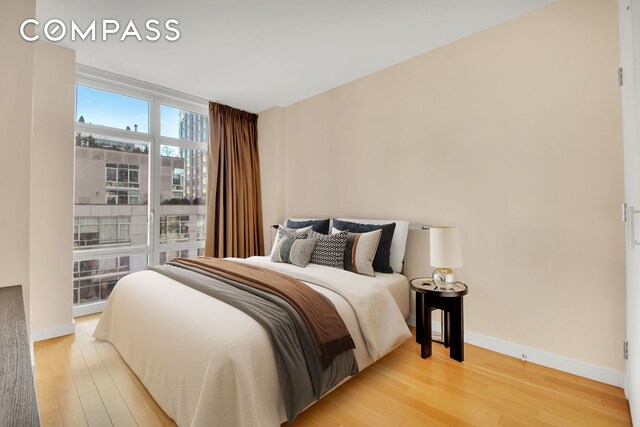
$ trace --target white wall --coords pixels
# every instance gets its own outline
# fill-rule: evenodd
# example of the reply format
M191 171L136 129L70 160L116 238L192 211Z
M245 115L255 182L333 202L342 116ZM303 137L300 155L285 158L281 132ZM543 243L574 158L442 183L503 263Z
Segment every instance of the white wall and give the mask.
M0 182L0 227L2 231L2 243L0 247L0 286L22 284L27 317L33 339L45 338L73 331L71 299L72 269L73 116L75 89L75 56L74 51L43 42L29 43L20 38L18 29L23 20L35 16L35 0L4 0L0 17L0 50L3 59L0 63L0 144L3 178Z
M33 81L33 103L31 151L30 206L30 241L31 327L34 341L73 332L72 301L73 194L74 152L75 56L75 51L45 42L38 42L34 44Z
M27 319L29 319L29 203L31 117L32 87L32 67L33 59L32 46L21 39L18 30L20 23L35 14L35 0L3 0L0 16L0 50L2 57L0 61L0 151L2 155L2 179L0 179L0 230L2 230L2 241L0 245L0 286L22 285Z
M465 302L466 330L606 368L621 374L624 369L621 350L625 332L624 228L619 216L623 193L620 94L616 77L619 51L615 0L564 0L286 108L283 114L260 114L260 145L278 146L277 135L262 130L284 125L283 215L276 222L287 216L401 218L417 223L458 225L461 229L464 263L458 276L471 287ZM276 191L278 171L277 164L261 161L264 191Z

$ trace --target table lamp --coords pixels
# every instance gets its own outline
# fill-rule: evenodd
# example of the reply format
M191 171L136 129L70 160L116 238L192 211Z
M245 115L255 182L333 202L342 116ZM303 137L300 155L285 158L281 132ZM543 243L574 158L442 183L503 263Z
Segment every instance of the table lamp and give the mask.
M452 289L457 280L456 276L452 269L463 266L462 260L459 232L458 227L447 226L432 226L430 229L430 264L437 269L433 273L432 277L434 284L444 289Z

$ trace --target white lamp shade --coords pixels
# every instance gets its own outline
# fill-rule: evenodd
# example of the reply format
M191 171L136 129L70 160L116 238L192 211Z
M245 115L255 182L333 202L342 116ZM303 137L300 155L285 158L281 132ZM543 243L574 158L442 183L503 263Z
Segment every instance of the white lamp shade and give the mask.
M457 227L431 227L430 232L430 261L431 265L437 268L453 268L462 267L462 261L459 231Z

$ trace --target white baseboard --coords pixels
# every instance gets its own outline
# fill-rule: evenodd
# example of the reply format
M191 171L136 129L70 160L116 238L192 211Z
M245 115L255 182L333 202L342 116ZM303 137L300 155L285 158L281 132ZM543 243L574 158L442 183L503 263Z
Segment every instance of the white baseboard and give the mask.
M58 325L52 327L40 329L32 331L31 337L33 342L35 342L75 333L75 323L73 320L71 323Z
M79 317L93 314L102 312L106 305L106 301L100 301L100 302L79 306L73 307L73 317Z
M503 340L474 332L465 329L465 342L480 347L503 354L517 358L522 360L524 354L526 357L526 361L562 371L597 381L619 387L624 387L625 383L625 376L624 372L611 369L587 362L544 351L523 345ZM407 323L411 326L415 326L415 315L413 314L407 318ZM439 321L432 321L432 330L439 331L441 326Z

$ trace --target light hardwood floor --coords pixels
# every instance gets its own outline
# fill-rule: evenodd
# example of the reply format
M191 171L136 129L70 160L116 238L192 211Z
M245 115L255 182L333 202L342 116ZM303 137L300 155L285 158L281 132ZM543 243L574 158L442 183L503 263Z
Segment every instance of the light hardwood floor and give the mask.
M470 345L465 345L465 363L459 363L449 358L447 350L434 343L434 354L430 359L422 360L415 340L411 340L334 391L299 416L293 426L430 426L481 425L534 426L538 425L583 426L631 425L628 404L621 389L502 355ZM175 426L149 394L136 376L123 361L111 344L92 339L91 334L100 316L94 315L76 319L76 334L36 343L35 347L37 395L43 426Z

